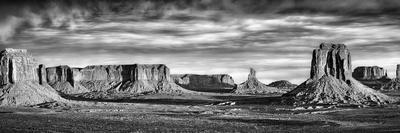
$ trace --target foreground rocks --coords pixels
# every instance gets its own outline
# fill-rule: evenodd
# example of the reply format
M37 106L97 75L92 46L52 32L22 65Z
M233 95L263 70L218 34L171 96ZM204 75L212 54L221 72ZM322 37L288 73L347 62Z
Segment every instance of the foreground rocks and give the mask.
M286 80L281 80L273 82L269 84L268 85L268 86L273 87L275 87L281 90L286 91L290 91L297 87L297 85L296 84L292 84L292 83Z
M226 74L206 75L186 74L175 74L170 76L172 77L172 78L175 83L184 88L191 90L203 92L230 92L237 87L236 86L232 77Z
M76 94L88 92L124 93L135 94L158 93L181 93L185 90L174 83L173 83L170 77L169 68L162 64L147 65L141 64L134 64L130 65L106 65L88 66L84 68L71 68L67 66L61 66L46 68L48 83L58 91L65 94Z
M44 75L44 66L42 65L39 66L34 58L24 49L12 49L8 48L0 52L0 81L1 85L0 98L0 106L26 106L35 105L43 103L54 102L59 101L63 101L66 99L61 98L54 89L53 89L46 83Z
M376 90L384 89L383 88L383 86L392 80L387 76L387 71L381 67L375 66L360 66L362 67L357 67L352 74L355 79L359 81L363 84L367 86Z
M290 92L283 95L287 102L297 104L384 104L395 101L392 98L363 85L352 77L351 66L351 57L350 52L344 44L340 44L322 43L319 48L314 50L312 60L310 78Z
M280 89L274 87L270 87L260 82L256 77L256 71L252 68L250 68L250 73L248 76L248 80L240 84L235 91L235 93L240 94L264 94L279 93L283 93L283 91L279 90Z

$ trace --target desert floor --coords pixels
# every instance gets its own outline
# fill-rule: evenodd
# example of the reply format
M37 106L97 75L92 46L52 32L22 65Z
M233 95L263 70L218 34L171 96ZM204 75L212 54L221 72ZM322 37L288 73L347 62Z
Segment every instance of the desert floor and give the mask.
M177 96L169 95L157 95L139 96L133 99L129 99L113 101L87 101L73 102L73 105L53 108L48 108L48 106L34 107L0 107L0 132L400 132L400 105L390 105L382 107L371 107L349 106L344 107L322 106L307 106L301 107L285 106L281 105L277 102L279 98L275 96L238 96L222 94L223 95L181 95ZM227 103L228 104L235 102L235 105L222 105L226 101L232 101Z

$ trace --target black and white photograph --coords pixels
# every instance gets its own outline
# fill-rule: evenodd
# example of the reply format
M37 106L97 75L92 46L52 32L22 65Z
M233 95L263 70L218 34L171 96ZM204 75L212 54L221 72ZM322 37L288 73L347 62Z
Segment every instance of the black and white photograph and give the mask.
M400 132L400 0L0 0L0 133L48 133L104 133L112 132L153 133L258 133L269 132L300 133L348 133L361 133Z

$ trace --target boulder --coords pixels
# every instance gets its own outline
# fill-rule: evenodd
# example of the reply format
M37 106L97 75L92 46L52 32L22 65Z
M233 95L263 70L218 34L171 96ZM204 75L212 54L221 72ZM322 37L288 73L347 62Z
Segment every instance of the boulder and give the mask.
M133 64L131 65L102 65L88 66L84 68L71 68L67 66L62 66L47 68L47 76L49 84L57 90L65 94L77 94L91 92L99 92L122 93L138 94L149 93L160 93L164 92L173 93L180 93L185 90L172 82L170 78L169 68L162 64L147 65L141 64Z
M256 77L256 71L252 68L250 68L250 73L249 73L247 81L244 82L238 85L237 90L236 88L235 93L240 94L265 94L278 93L282 93L285 91L279 90L280 89L274 87L270 87L259 81L258 80Z
M0 106L28 106L51 102L62 101L66 100L59 96L57 92L49 86L47 84L43 79L43 71L44 66L42 65L39 66L34 58L24 49L12 49L8 48L0 52L0 81L1 85L0 98Z
M277 88L281 90L288 91L292 90L298 86L296 84L292 84L292 83L286 80L280 80L278 81L273 82L269 84L268 85L268 86Z
M172 80L177 84L182 87L190 90L204 92L232 92L232 90L236 88L236 84L234 82L233 78L229 75L225 74L207 75L186 74L174 74L172 75L171 76Z
M283 95L284 101L295 104L382 104L394 102L394 99L370 88L364 85L363 85L352 77L351 60L350 52L344 44L321 43L320 48L314 50L311 66L310 78L297 87L293 90Z

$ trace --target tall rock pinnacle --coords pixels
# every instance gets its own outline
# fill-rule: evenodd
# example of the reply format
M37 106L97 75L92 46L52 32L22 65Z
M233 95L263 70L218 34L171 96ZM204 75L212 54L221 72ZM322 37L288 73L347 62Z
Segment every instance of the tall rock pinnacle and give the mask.
M256 77L256 73L255 69L251 68L250 67L250 72L248 76L248 80L240 84L235 91L235 93L244 94L264 94L277 93L281 93L284 92L274 87L270 87L263 83L259 81L258 80Z
M310 78L297 87L293 90L283 95L288 101L297 104L370 104L379 104L393 102L393 99L385 95L363 85L352 77L351 60L350 52L344 44L322 43L319 48L314 50L311 68Z

